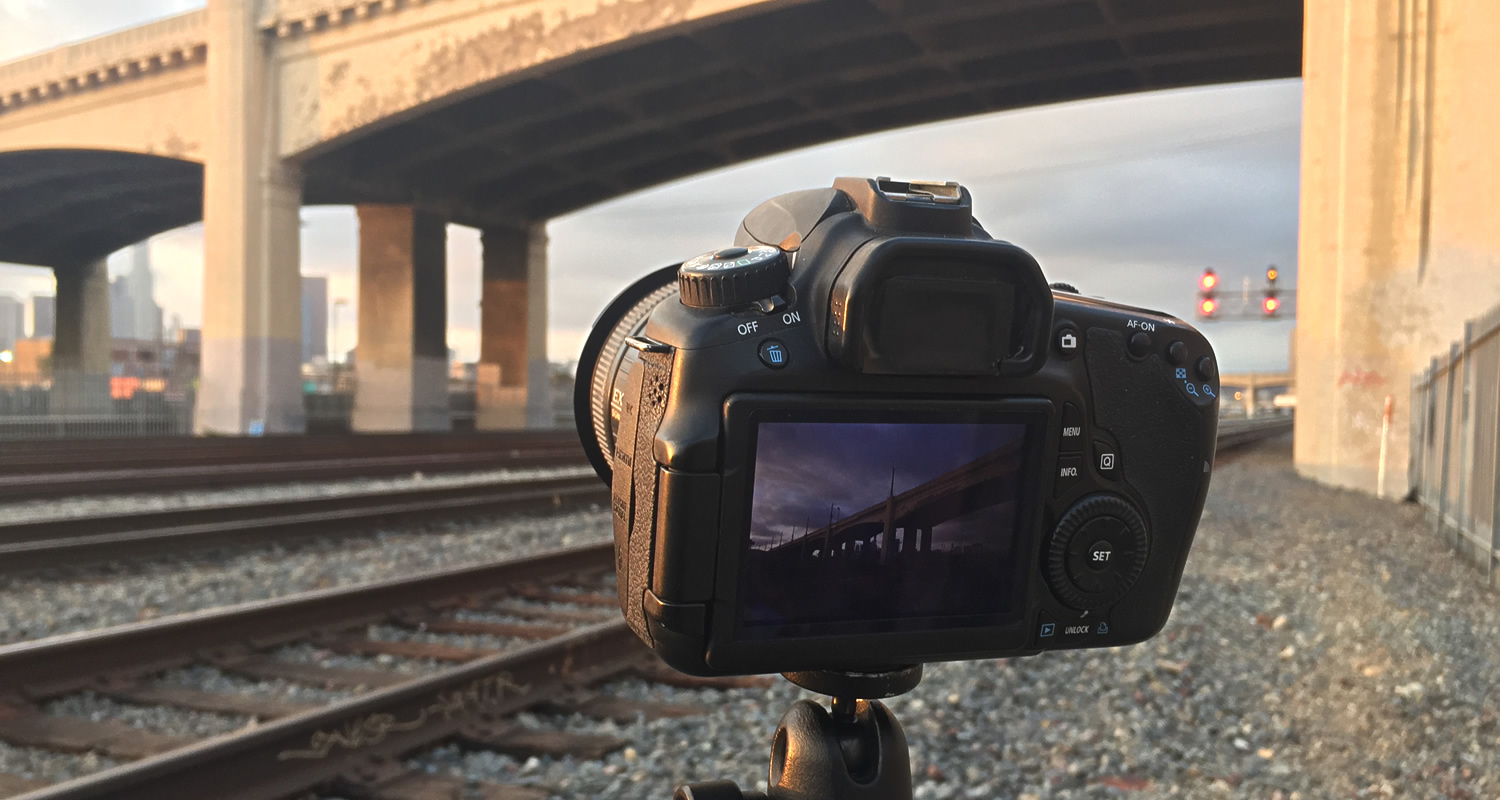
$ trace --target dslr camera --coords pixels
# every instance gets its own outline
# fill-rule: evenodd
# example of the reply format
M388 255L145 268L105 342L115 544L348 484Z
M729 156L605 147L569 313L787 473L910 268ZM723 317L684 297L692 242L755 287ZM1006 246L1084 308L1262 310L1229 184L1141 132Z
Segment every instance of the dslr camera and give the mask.
M1036 260L1020 247L994 239L973 219L971 193L957 184L842 178L830 188L794 192L766 201L742 220L734 245L652 273L624 291L600 316L583 350L574 404L581 437L594 468L611 486L619 603L632 629L671 666L696 676L830 670L872 673L938 661L1029 655L1048 650L1126 645L1151 638L1168 619L1210 481L1219 414L1215 354L1201 333L1168 314L1087 298L1062 283L1049 286Z

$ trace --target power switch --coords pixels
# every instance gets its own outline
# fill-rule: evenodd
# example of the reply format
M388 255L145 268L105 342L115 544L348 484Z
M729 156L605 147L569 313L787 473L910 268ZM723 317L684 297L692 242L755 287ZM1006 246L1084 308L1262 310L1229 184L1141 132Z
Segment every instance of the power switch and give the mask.
M1062 429L1060 443L1060 452L1082 452L1084 448L1083 415L1078 407L1070 403L1064 403L1062 415Z

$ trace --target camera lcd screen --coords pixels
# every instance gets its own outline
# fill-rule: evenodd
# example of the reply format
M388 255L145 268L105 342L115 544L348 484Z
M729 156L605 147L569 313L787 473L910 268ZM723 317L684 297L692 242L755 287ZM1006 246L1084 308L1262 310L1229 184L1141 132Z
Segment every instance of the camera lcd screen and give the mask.
M1024 574L1019 546L1023 479L1027 474L1027 423L978 420L923 422L821 420L763 421L757 426L750 521L741 590L741 637L752 639L875 633L1000 624L1020 619Z

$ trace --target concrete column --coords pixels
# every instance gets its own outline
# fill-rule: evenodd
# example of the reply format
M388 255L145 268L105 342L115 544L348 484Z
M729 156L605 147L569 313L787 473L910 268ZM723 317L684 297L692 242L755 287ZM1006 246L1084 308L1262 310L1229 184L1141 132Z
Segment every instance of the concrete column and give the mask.
M280 159L275 39L261 35L257 0L210 0L208 7L208 111L212 133L205 146L204 237L205 272L201 385L197 400L197 431L222 434L300 432L305 428L300 372L300 171Z
M481 430L554 427L546 344L547 322L546 252L547 238L544 222L524 228L493 228L482 231L483 260L480 361L478 371L476 427Z
M52 414L106 413L111 407L109 384L111 366L110 303L107 260L100 259L74 268L56 268L55 330L52 354L52 387L49 397L49 409Z
M1249 418L1254 417L1256 410L1256 398L1258 387L1256 379L1254 375L1250 375L1247 379L1247 383L1243 390L1243 400L1246 417Z
M359 282L358 341L355 357L357 383L352 424L357 431L436 431L452 429L448 395L448 353L446 337L446 222L438 217L406 206L362 205L357 208L359 223Z
M1494 220L1500 199L1500 108L1494 97L1493 76L1500 73L1500 48L1495 47L1494 32L1500 29L1500 5L1489 0L1310 0L1306 3L1296 384L1298 398L1295 460L1300 473L1334 485L1375 491L1384 397L1394 396L1393 434L1389 441L1387 486L1407 485L1410 377L1462 335L1464 321L1500 302L1500 225Z

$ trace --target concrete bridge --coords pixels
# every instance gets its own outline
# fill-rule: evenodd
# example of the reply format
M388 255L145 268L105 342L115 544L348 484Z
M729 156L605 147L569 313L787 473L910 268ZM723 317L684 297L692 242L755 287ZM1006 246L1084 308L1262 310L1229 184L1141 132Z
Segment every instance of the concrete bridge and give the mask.
M1295 385L1294 375L1288 372L1282 373L1228 373L1220 375L1221 407L1233 403L1241 404L1246 418L1256 415L1263 393L1279 389L1284 393L1291 393Z
M205 218L204 371L197 426L208 433L300 429L297 207L305 203L359 206L361 304L355 425L364 430L443 427L447 415L440 377L445 359L443 229L449 221L483 229L484 273L483 299L479 425L486 428L525 424L526 386L545 385L545 221L552 216L678 177L793 148L910 124L1021 106L1170 86L1298 75L1302 12L1298 0L1236 0L1209 4L1122 0L521 0L210 0L207 9L0 66L0 260L54 267L62 293L83 293L58 308L95 308L104 302L101 259L115 249L176 226ZM101 344L83 332L59 339L58 367L97 370ZM539 391L531 402L533 420L544 416Z
M365 430L440 428L447 422L438 376L446 356L444 222L483 229L484 266L483 297L479 426L492 429L541 420L545 366L545 220L558 214L668 180L773 153L874 131L989 111L1159 88L1304 75L1304 116L1297 378L1299 394L1298 464L1308 474L1341 485L1374 488L1383 397L1404 396L1407 378L1500 295L1500 229L1490 218L1500 180L1500 115L1490 76L1500 73L1500 5L1485 0L1155 0L209 0L206 9L0 66L0 259L53 267L59 279L55 372L84 374L107 365L103 257L116 248L197 219L205 220L204 368L197 426L205 433L300 430L297 208L303 204L354 203L360 216L360 390L354 424Z
M885 500L772 547L767 550L778 560L853 558L872 552L878 538L880 563L886 563L895 557L933 551L933 527L977 510L972 504L974 499L991 494L1000 487L1015 486L1021 462L1018 456L1023 443L1018 442L998 449L899 494L892 489Z

